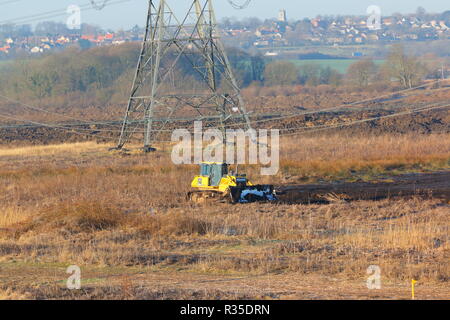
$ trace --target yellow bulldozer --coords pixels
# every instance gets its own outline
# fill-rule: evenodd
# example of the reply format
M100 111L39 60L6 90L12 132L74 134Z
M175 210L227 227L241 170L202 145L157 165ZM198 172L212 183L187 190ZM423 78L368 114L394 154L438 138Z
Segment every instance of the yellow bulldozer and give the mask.
M198 203L202 203L210 201L216 201L234 203L245 203L263 201L277 201L276 194L272 185L255 185L248 180L245 174L234 173L229 171L229 165L225 163L204 162L200 164L200 174L193 179L191 186L193 189L187 196L188 200Z

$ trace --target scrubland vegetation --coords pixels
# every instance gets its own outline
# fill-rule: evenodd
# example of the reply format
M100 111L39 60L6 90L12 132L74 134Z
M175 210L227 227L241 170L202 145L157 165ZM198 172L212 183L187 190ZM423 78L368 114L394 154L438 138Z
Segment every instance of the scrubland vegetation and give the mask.
M74 49L35 60L18 60L3 66L0 76L0 116L4 126L0 130L0 298L41 299L63 298L88 299L236 299L410 298L410 282L417 279L416 297L424 299L449 299L449 201L432 193L409 196L389 196L377 200L348 199L339 194L326 194L323 202L290 202L242 204L194 204L185 200L191 181L198 171L196 165L176 166L170 160L171 144L156 143L157 153L143 154L137 151L138 145L126 146L133 151L109 152L117 137L139 50L135 45L81 50ZM273 115L262 127L280 129L284 133L297 135L281 137L280 171L274 176L260 176L258 166L241 166L254 183L284 185L333 184L347 182L398 183L397 176L415 173L450 172L450 120L447 108L386 119L380 117L398 112L449 103L448 82L436 83L439 60L407 55L401 46L395 46L381 66L366 58L351 65L345 76L332 69L305 65L299 68L288 61L271 61L231 49L230 57L250 113L254 117ZM82 289L73 291L66 289L66 267L77 264L82 269ZM369 265L381 266L382 290L369 290L366 285ZM373 117L381 118L345 128L313 133L299 129L328 127ZM180 82L192 85L196 78L181 67L176 77ZM420 84L431 79L429 87L400 93L393 92ZM118 122L104 125L85 123L67 127L72 122L116 120ZM19 126L29 121L45 125ZM63 123L52 128L48 123ZM287 116L277 122L277 115Z
M51 105L58 104L61 109L75 104L88 106L94 104L103 106L118 103L124 103L128 96L139 51L138 43L117 46L94 48L86 50L74 48L35 59L19 59L4 66L0 78L0 93L12 99L19 99L23 102L32 102L39 105ZM316 64L304 62L299 66L288 60L271 61L259 55L252 55L236 49L228 49L229 58L241 88L245 88L249 86L266 87L288 86L292 85L309 87L324 86L371 90L390 87L394 78L402 88L409 88L420 83L424 79L439 79L441 75L440 68L447 63L445 59L430 54L422 57L410 56L402 45L394 45L383 64L375 64L369 56L351 64L347 72L340 72L333 68L320 66ZM176 78L180 85L196 82L196 74L191 71L187 61L180 61Z
M0 152L0 187L2 200L0 211L0 297L5 298L91 298L148 299L193 298L197 299L236 298L406 298L410 297L409 283L413 278L420 281L415 294L422 298L448 298L449 204L438 199L413 197L349 202L336 198L325 204L255 204L239 205L215 204L194 205L184 200L191 179L197 172L196 166L173 166L170 161L170 146L158 145L158 152L147 155L137 153L113 154L107 151L108 144L87 143L26 147L1 147ZM449 134L418 135L353 136L337 135L283 140L281 172L275 177L261 179L256 168L245 168L253 181L280 184L289 181L299 183L332 180L376 179L384 174L393 175L404 172L448 169L450 164ZM72 291L65 288L66 268L74 264L82 268L82 291ZM366 283L368 265L379 265L382 271L383 289L374 291L367 290Z

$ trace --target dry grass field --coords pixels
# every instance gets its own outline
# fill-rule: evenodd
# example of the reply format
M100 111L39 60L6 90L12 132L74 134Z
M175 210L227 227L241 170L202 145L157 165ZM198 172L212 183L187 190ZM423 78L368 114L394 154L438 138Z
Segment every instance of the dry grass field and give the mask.
M158 146L158 152L144 155L137 152L113 153L108 151L109 144L85 143L41 146L0 147L0 299L7 299L275 299L411 299L410 279L418 280L415 296L420 299L449 299L449 252L450 203L431 197L388 198L378 201L345 201L336 198L326 204L272 204L260 203L236 205L220 204L193 205L184 199L191 180L197 171L196 166L174 166L170 160L170 146ZM244 169L257 183L288 184L346 181L371 181L410 172L450 171L450 134L353 136L335 134L312 137L286 138L282 141L281 170L275 177L259 177L259 168L250 166ZM71 265L79 265L82 272L82 290L66 289L66 268ZM381 290L369 290L366 285L367 269L371 264L381 267L382 286Z

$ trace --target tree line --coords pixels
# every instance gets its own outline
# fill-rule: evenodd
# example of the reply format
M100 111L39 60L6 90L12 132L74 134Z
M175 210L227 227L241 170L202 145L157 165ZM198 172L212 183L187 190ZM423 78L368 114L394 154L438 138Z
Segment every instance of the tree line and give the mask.
M35 59L19 58L2 69L0 76L0 91L10 96L33 99L40 99L77 93L84 93L99 96L108 96L114 97L116 92L123 92L122 100L129 93L140 50L139 44L126 44L118 46L98 47L85 50L78 48L71 48L62 52L50 54ZM234 70L240 86L244 87L255 81L262 81L265 68L264 59L260 56L253 56L236 49L228 49L228 56ZM173 76L178 79L178 82L192 85L192 81L199 81L199 74L192 70L192 65L188 61L181 59L177 65L176 72ZM199 58L191 57L194 61ZM170 64L170 60L164 63Z
M127 99L139 53L139 44L127 44L118 46L100 47L84 50L72 48L59 53L50 54L37 59L18 59L0 72L0 91L7 96L29 100L65 96L81 93L92 96L97 102L106 103ZM290 61L279 60L270 62L258 55L251 55L237 49L228 49L229 58L240 86L244 88L252 84L268 87L298 85L310 86L327 85L337 86L348 85L364 88L375 83L389 84L395 81L405 88L410 88L418 84L425 78L438 78L442 76L440 69L443 62L436 57L417 57L407 54L402 46L397 45L392 48L383 65L376 65L373 60L366 58L357 61L350 66L346 74L342 74L331 68L312 64L299 67ZM179 82L192 86L198 78L191 66L181 60L175 76Z
M264 77L264 84L268 86L282 85L294 85L296 84L314 86L325 84L336 86L345 85L356 86L361 88L365 88L372 84L379 83L389 84L393 82L398 82L403 88L411 88L418 84L424 79L437 79L445 75L445 65L447 64L444 58L439 58L431 54L418 57L408 54L402 45L393 45L383 64L379 65L374 62L372 58L364 58L357 61L350 65L345 75L341 74L337 71L329 67L323 67L314 64L306 65L299 67L293 62L280 60L269 63L265 68Z

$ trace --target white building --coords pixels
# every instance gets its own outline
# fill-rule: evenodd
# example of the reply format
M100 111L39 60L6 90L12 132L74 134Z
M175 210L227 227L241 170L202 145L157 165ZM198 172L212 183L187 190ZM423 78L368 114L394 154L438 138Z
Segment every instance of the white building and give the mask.
M287 22L287 15L286 10L283 9L279 11L278 17L278 21L283 22Z

